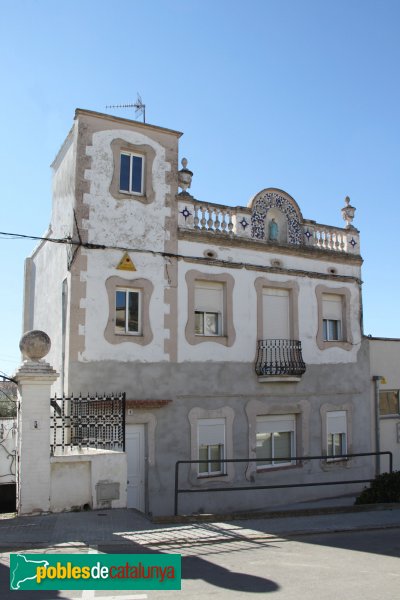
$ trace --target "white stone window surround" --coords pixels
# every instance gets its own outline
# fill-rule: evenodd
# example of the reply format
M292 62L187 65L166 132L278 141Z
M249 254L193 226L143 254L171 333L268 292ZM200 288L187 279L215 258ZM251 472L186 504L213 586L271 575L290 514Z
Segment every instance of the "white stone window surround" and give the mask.
M348 351L352 349L353 339L351 329L350 311L351 293L349 289L345 287L335 288L337 287L328 287L324 285L317 285L315 289L318 311L318 326L316 339L318 348L322 350L334 347L341 348ZM342 301L341 308L342 312L341 327L341 339L337 340L324 340L324 319L326 320L324 313L324 296L336 296L340 297Z
M148 280L142 278L134 279L127 279L116 276L111 276L105 282L109 305L109 318L104 332L104 336L107 341L112 344L117 344L125 342L130 342L145 345L151 343L153 336L150 323L149 310L151 296L154 288L153 284ZM116 321L116 290L123 289L126 291L139 291L141 299L140 310L140 317L141 329L139 334L125 333L116 333L115 329Z
M229 347L233 345L236 337L233 321L233 296L234 280L233 276L227 273L213 274L205 273L195 270L190 270L185 275L188 293L188 318L185 330L186 339L190 345L195 345L205 342L215 342ZM222 284L223 295L222 304L222 311L220 327L221 335L196 335L196 326L195 322L196 318L196 282L206 282ZM221 312L217 310L214 312Z
M225 452L224 459L234 458L233 453L233 424L235 413L231 407L225 406L218 409L209 410L198 407L194 408L189 411L188 418L190 425L190 452L191 460L199 461L198 432L198 424L199 420L210 419L225 419ZM198 474L198 464L192 464L190 470L190 478L192 485L207 485L210 479L217 481L230 482L234 479L235 473L234 463L225 463L225 472L220 475L213 475L207 476Z

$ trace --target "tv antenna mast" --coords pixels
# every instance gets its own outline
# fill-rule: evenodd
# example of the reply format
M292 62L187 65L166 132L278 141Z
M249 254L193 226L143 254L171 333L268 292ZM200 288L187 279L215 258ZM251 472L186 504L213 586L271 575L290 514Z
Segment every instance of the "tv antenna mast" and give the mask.
M106 108L135 108L135 116L138 117L142 115L143 115L143 123L145 123L146 122L145 117L145 109L146 105L143 102L141 97L139 93L137 93L137 98L135 103L133 104L111 105L107 105Z

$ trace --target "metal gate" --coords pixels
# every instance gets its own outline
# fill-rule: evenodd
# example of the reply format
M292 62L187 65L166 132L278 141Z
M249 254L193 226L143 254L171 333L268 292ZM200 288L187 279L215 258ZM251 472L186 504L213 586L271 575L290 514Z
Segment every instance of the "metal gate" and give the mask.
M125 393L115 395L66 397L54 398L50 399L51 411L51 451L54 455L59 451L63 452L69 448L92 448L125 451Z

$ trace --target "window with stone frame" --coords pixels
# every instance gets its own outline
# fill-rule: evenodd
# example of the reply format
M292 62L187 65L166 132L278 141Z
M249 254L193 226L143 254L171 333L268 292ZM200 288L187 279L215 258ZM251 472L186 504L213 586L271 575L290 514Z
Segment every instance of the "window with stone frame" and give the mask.
M224 285L222 282L200 281L196 281L195 286L195 335L210 336L220 336L224 334Z
M346 411L328 411L326 414L327 424L326 422L327 434L327 450L328 460L335 460L335 458L347 453L347 415ZM342 457L341 460L345 460Z
M145 157L139 154L125 151L122 151L120 155L120 174L119 178L120 182L119 186L120 192L125 192L131 194L135 194L144 195L144 177Z
M138 289L124 288L117 288L115 295L115 333L125 335L129 334L134 335L141 335L142 331L142 291Z
M326 350L333 347L337 347L347 351L351 350L353 346L353 333L359 321L357 318L357 323L350 319L356 315L355 304L351 310L351 303L355 301L358 291L354 290L352 291L350 287L332 287L324 285L317 285L315 290L317 299L318 317L318 324L316 340L318 347L322 350Z
M226 346L233 346L236 336L233 320L233 290L235 281L232 275L225 273L214 274L205 273L195 270L190 270L184 275L187 283L188 299L187 321L185 329L185 336L188 343L194 345L206 342L214 342Z
M225 474L225 465L222 461L225 457L225 418L218 418L216 419L198 419L198 459L203 461L198 466L198 475L202 477Z
M336 294L322 294L322 301L323 325L323 341L342 341L343 337L342 330L343 332L343 296Z

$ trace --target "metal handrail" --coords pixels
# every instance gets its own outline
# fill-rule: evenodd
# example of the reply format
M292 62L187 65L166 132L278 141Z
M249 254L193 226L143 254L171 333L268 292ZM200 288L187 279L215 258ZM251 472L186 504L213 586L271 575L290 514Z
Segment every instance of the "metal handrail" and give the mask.
M182 464L199 464L215 462L214 458L209 460L180 460L175 463L175 479L174 502L174 515L178 516L178 495L184 493L226 492L231 491L240 491L262 489L276 489L333 485L371 482L375 478L369 479L345 480L324 482L293 484L265 485L261 486L239 486L203 488L190 489L178 487L179 481L179 466ZM300 461L315 460L334 461L338 459L346 459L356 457L389 455L389 472L393 473L393 454L389 451L381 451L379 452L357 453L334 455L323 455L303 456L281 457L279 460L290 462ZM232 459L218 459L218 463L244 463L265 462L266 458L252 458Z

